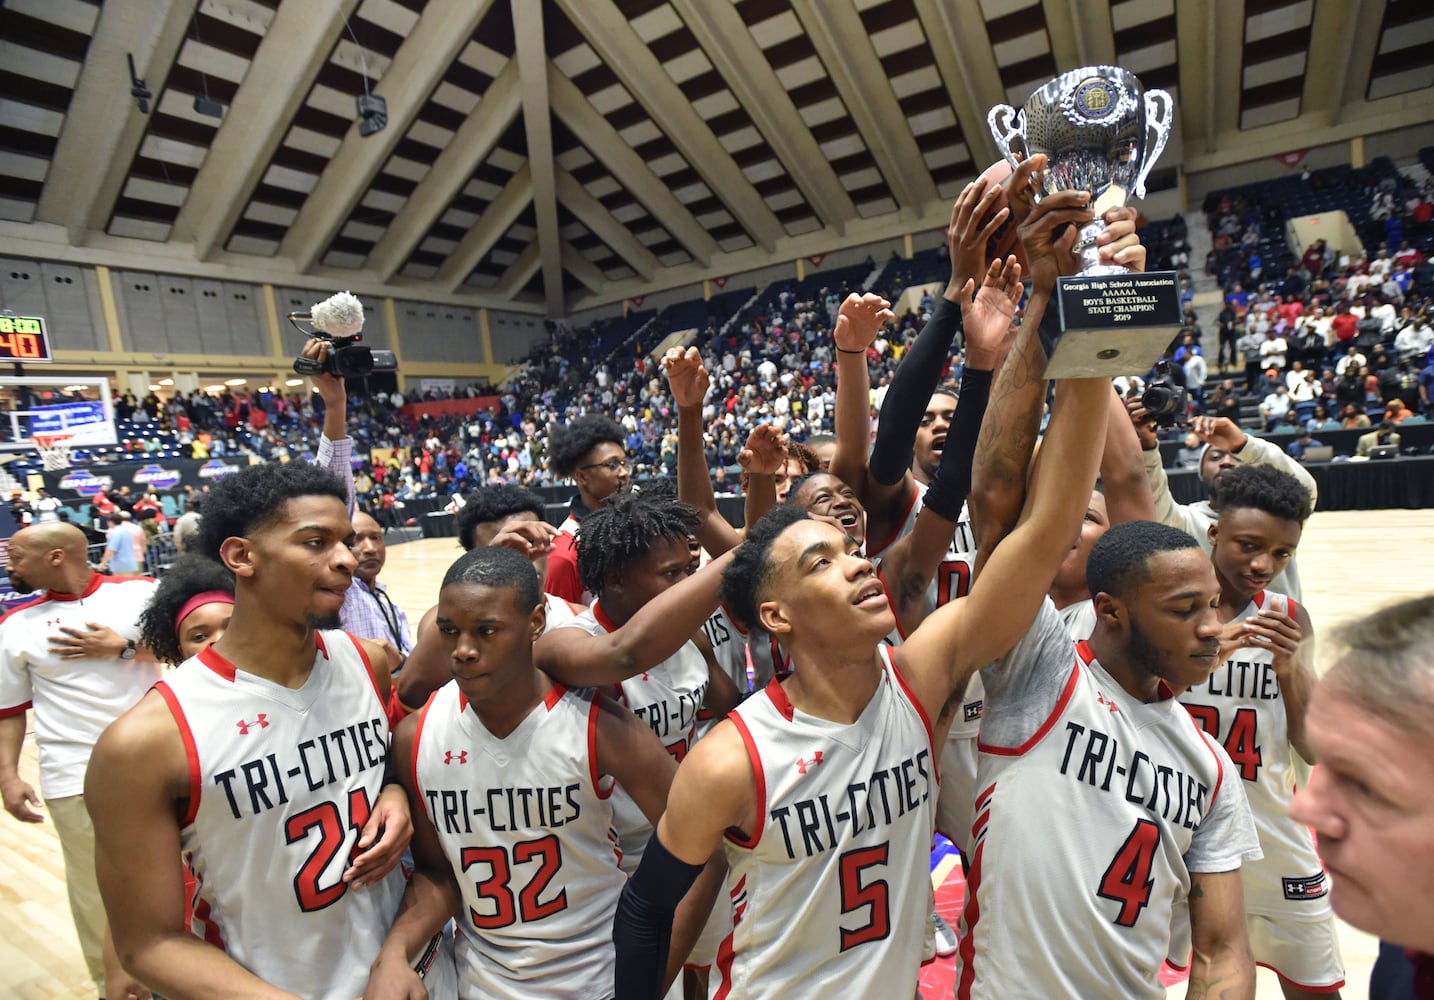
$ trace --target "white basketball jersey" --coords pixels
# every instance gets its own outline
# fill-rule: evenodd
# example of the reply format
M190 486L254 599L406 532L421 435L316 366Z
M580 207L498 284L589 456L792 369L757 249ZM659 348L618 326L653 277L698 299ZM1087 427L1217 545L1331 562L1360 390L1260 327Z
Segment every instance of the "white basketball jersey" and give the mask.
M1157 974L1169 943L1172 899L1189 891L1190 871L1230 871L1257 843L1229 758L1192 721L1162 685L1163 698L1150 704L1135 699L1107 674L1084 642L1073 651L1048 601L1035 628L1050 629L1057 639L1034 664L1010 659L989 669L1031 673L995 687L991 678L983 731L957 992L959 998L1091 997L1164 998ZM1010 725L1038 699L1043 700L1044 721ZM1016 731L1029 734L1020 745L997 745L993 740Z
M404 884L400 869L359 890L340 880L356 850L356 841L382 788L389 745L389 724L366 656L351 635L341 631L316 632L317 651L312 671L302 687L293 690L237 669L209 646L156 685L179 725L190 763L189 808L181 826L181 850L198 883L192 903L191 928L265 982L305 997L350 1000L363 992L369 971L397 911Z
M583 607L551 594L543 593L546 613L545 633L572 620L584 611Z
M698 713L704 703L711 676L707 660L694 642L688 641L676 653L647 671L623 681L619 686L619 701L650 727L678 763L684 758L695 738ZM651 823L624 790L617 788L612 798L614 825L620 838L623 869L629 872L635 871L652 831ZM583 629L593 636L616 630L617 626L603 613L599 600L563 627Z
M1060 609L1059 613L1072 640L1077 641L1089 640L1093 633L1096 622L1096 614L1093 604L1093 600L1088 598Z
M806 715L793 707L777 681L729 715L745 743L756 778L758 819L748 842L727 835L728 883L734 907L734 927L718 953L719 984L713 996L759 1000L794 996L909 997L915 994L924 945L921 930L930 908L929 859L938 778L929 722L893 665L889 648L881 647L882 672L875 694L854 724L845 725Z
M1195 720L1225 748L1244 783L1264 857L1241 868L1246 910L1271 916L1323 919L1331 915L1328 884L1308 828L1287 815L1295 786L1294 759L1285 708L1269 648L1243 647L1215 671L1205 684L1182 693L1180 699ZM1252 617L1268 604L1295 617L1296 603L1284 595L1262 590L1234 620Z
M456 952L462 1000L529 1000L534 997L607 998L613 993L614 961L611 927L625 877L620 869L609 801L613 781L598 774L595 743L599 695L591 689L571 690L557 684L507 738L497 739L469 708L455 681L435 692L421 713L411 764L415 788L461 889L463 901L457 920Z

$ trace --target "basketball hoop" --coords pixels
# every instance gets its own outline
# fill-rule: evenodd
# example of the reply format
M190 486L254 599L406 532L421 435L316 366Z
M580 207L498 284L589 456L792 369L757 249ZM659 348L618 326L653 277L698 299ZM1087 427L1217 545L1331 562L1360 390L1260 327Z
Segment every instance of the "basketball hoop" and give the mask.
M33 440L42 461L42 468L46 471L59 471L69 467L69 445L72 435L66 434L56 435L34 435Z

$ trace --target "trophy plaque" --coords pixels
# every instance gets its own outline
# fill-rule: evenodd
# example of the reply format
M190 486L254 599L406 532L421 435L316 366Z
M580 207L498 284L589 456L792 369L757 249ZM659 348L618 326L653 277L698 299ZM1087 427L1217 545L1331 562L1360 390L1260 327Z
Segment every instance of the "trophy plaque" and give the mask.
M1104 227L1101 214L1145 193L1144 181L1166 144L1173 119L1173 101L1164 90L1145 90L1134 75L1115 66L1092 66L1066 72L1037 89L1019 110L1003 104L990 109L987 121L999 149L1013 165L1039 153L1049 158L1036 199L1057 190L1089 191L1095 220L1081 228L1074 248L1081 262L1077 275L1059 278L1055 295L1063 332L1045 368L1048 379L1143 374L1161 357L1182 321L1176 272L1133 272L1120 265L1100 262L1095 240Z

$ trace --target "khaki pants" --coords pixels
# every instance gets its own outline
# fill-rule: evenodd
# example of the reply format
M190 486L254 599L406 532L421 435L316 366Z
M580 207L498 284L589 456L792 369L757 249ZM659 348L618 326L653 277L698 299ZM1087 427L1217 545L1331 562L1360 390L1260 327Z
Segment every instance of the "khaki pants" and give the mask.
M100 993L104 993L105 973L103 958L103 938L106 926L106 917L97 882L95 863L95 841L93 828L81 794L63 798L46 800L45 806L54 824L62 847L70 909L86 965Z

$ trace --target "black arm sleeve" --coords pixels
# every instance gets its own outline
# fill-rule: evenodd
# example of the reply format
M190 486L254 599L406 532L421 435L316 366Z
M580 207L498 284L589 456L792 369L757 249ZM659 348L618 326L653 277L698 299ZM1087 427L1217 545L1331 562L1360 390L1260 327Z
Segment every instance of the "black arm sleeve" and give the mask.
M972 485L974 457L982 421L988 404L994 372L967 368L963 373L958 401L936 476L925 494L923 505L949 521L956 522Z
M703 865L688 865L667 851L655 831L649 839L639 866L622 890L614 920L613 937L616 953L615 1000L660 1000L663 992L673 915L681 900L703 869Z
M942 297L938 299L932 315L898 365L887 390L881 411L876 440L869 461L869 470L876 482L889 486L897 484L911 465L915 437L928 401L937 385L955 337L962 327L960 305Z

